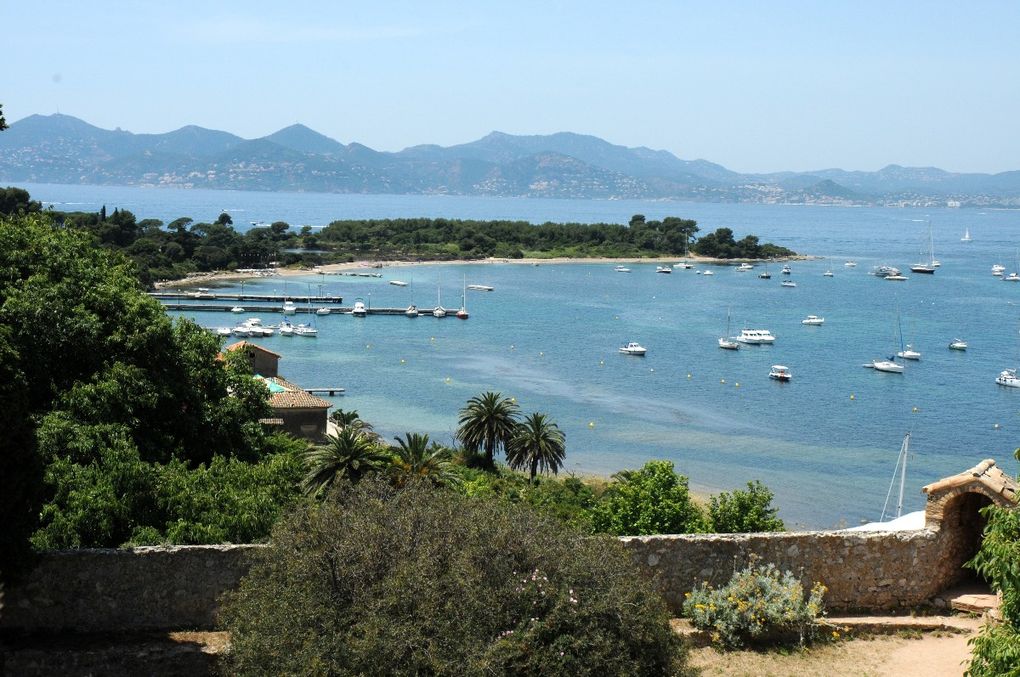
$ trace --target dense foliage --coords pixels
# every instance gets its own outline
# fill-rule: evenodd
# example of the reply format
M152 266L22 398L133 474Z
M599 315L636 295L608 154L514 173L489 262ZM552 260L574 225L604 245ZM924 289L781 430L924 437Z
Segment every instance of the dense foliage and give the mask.
M6 488L1 493L4 524L0 568L8 572L23 556L30 533L39 525L38 544L47 547L119 545L142 529L169 538L171 520L192 518L176 513L162 497L175 470L217 469L216 458L266 464L281 476L269 482L283 482L289 464L267 458L279 447L268 439L257 421L268 414L267 389L251 378L244 361L218 359L219 341L190 321L169 319L159 304L141 291L133 264L118 252L98 246L86 231L51 226L46 213L0 218L0 397L7 451L0 455ZM246 539L249 530L226 534L229 539Z
M197 222L185 216L166 224L156 219L138 219L132 212L116 208L109 214L104 206L99 212L49 212L59 225L89 233L101 246L123 252L135 262L138 276L146 286L160 280L182 278L191 273L240 268L264 268L273 265L314 265L360 259L453 260L486 258L559 257L630 257L681 256L691 250L707 256L761 258L791 255L789 250L769 244L759 245L755 235L734 243L731 229L722 228L696 242L697 224L693 220L671 217L649 221L641 214L633 216L627 225L614 224L548 223L538 225L520 221L488 221L420 218L335 221L317 233L308 226L293 228L281 221L248 229L242 234L234 229L231 216L223 212L213 223ZM13 215L39 211L41 206L21 188L0 189L0 215Z
M683 607L684 616L688 617L696 628L708 633L714 643L726 648L737 648L747 645L803 644L817 634L823 609L822 601L826 588L820 583L815 583L806 598L803 587L790 571L781 572L771 564L761 566L753 564L734 574L726 586L716 589L706 583L687 594Z
M689 493L687 478L675 472L673 464L668 461L649 461L641 470L617 472L616 480L609 486L601 500L592 511L592 521L595 531L619 535L671 534L702 532L708 530L704 514L693 501Z
M778 510L771 505L773 493L758 480L747 483L748 491L738 490L726 492L710 497L708 515L710 523L710 531L717 533L743 533L763 531L784 531L785 525L777 515Z
M221 618L232 639L226 670L232 674L421 674L454 675L511 674L645 675L686 674L686 650L669 626L669 615L659 597L641 577L627 553L614 539L587 536L524 508L491 501L468 499L416 481L397 491L383 482L366 481L333 493L323 505L299 508L277 526L270 543L235 592L228 597Z
M741 258L756 259L765 259L791 256L796 254L792 250L769 243L760 244L757 236L748 235L738 241L734 239L732 230L728 228L720 228L713 232L700 237L693 247L695 253L702 256L725 259Z
M997 591L1001 593L1001 623L988 623L973 643L972 659L967 671L969 677L1020 677L1020 510L988 506L983 513L988 519L980 551L970 564Z

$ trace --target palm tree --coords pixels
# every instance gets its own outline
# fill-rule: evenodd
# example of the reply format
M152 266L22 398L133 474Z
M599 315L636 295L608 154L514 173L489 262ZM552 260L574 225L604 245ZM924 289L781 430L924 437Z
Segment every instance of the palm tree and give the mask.
M378 442L380 438L371 424L361 419L357 410L353 410L345 411L338 408L329 416L329 420L340 430L350 427L364 434L373 442Z
M386 453L366 434L352 425L340 429L337 434L327 436L328 444L309 448L302 456L306 472L302 485L304 492L311 496L319 496L338 481L345 479L355 483L369 473L380 470L388 459Z
M404 437L396 436L398 446L390 448L394 455L390 469L392 480L398 487L413 479L426 479L437 485L451 485L460 483L460 477L453 469L452 454L451 450L434 442L430 443L428 434L406 433Z
M460 411L459 426L456 436L465 448L475 453L480 449L484 450L487 467L493 467L495 452L501 448L506 448L516 429L519 409L514 401L497 393L489 391L470 399Z
M507 459L511 469L518 470L528 467L530 472L530 482L534 482L537 471L557 473L562 466L565 455L565 437L559 427L544 414L536 412L528 416L518 425L515 433L507 446Z

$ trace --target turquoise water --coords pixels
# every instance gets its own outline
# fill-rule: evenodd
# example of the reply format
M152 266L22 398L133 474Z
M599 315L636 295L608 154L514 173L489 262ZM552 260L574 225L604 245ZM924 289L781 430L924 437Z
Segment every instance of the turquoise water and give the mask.
M867 209L608 201L502 200L494 198L251 194L207 191L193 204L188 191L37 186L28 188L36 199L64 201L92 199L127 207L140 216L215 218L200 213L196 206L244 204L250 194L275 201L275 211L251 219L321 224L342 216L409 216L421 214L562 221L625 221L635 212L654 218L669 214L697 219L704 232L724 225L825 259L792 263L797 288L781 288L778 266L769 282L719 266L711 278L682 270L660 276L652 264L633 264L631 274L614 273L612 264L469 264L383 269L383 279L310 276L286 281L290 293L316 292L320 283L349 301L360 295L374 306L434 305L441 277L444 306L459 306L462 282L493 285L495 292L467 292L471 320L389 317L317 316L318 339L275 336L257 340L282 355L281 372L287 379L308 386L345 386L347 395L330 399L340 408L356 409L386 437L418 430L446 443L452 439L458 409L473 395L491 388L515 397L525 411L547 411L565 431L568 444L566 471L608 473L656 458L670 459L702 491L727 490L759 478L775 491L782 518L797 526L826 527L878 518L904 433L913 432L905 510L923 507L922 485L991 457L1015 474L1012 452L1020 443L1020 391L998 387L993 380L1002 368L1020 366L1020 286L990 276L993 262L1015 269L1020 217L1016 212L936 209ZM724 331L729 310L734 335L742 326L771 329L776 345L721 351L715 341ZM901 375L879 373L859 365L900 350L900 331L924 356ZM943 265L934 276L913 275L906 270L926 244L928 218L933 223L936 255ZM890 283L867 274L877 264L897 265L911 279ZM284 292L282 278L245 282L245 291ZM238 318L222 312L191 315L202 325L219 327ZM794 381L785 385L766 378L771 364L789 365ZM617 348L632 339L649 348L645 359L619 355ZM807 313L826 317L822 328L800 325ZM966 353L946 349L955 336L970 342ZM389 278L412 282L406 289L386 284ZM854 270L841 265L851 257L860 264ZM975 241L959 242L966 227Z

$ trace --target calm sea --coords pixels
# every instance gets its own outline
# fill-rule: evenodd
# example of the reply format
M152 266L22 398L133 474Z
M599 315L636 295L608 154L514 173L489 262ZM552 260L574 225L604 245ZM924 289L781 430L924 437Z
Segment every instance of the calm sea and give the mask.
M283 220L295 225L321 226L336 218L433 216L533 221L627 222L632 214L695 218L704 232L723 226L823 258L792 264L797 288L783 288L777 266L769 282L728 267L713 267L713 277L678 269L671 275L656 274L654 265L638 264L626 275L605 264L473 264L384 269L382 279L310 276L245 283L245 289L294 294L317 293L319 284L349 301L361 296L373 306L433 305L441 288L444 305L458 307L464 282L495 286L494 292L468 292L469 322L432 318L319 316L319 339L269 337L261 342L284 356L280 368L287 378L307 386L345 386L346 396L333 398L336 407L355 409L387 437L415 430L450 443L459 409L469 397L490 388L515 397L524 410L548 412L566 432L568 472L608 474L655 458L670 459L699 491L730 490L758 478L774 490L782 517L794 526L827 527L878 519L904 433L912 432L905 510L922 508L921 486L990 457L1015 474L1014 449L1020 445L1020 392L993 383L999 370L1020 365L1020 284L1005 283L989 273L994 263L1017 269L1020 216L1017 212L940 209L839 208L628 201L537 200L463 197L302 194L40 185L28 185L33 197L66 209L128 208L140 217L212 219L227 210L238 224ZM725 333L728 312L734 335L742 326L771 329L776 345L722 352L715 340ZM924 354L901 375L878 373L860 365L900 350L901 337ZM941 268L932 277L906 271L926 244L929 219ZM867 274L878 263L899 266L911 279L892 283ZM237 316L198 312L192 316L205 327L230 324ZM770 364L789 365L794 381L785 385L767 379ZM649 348L645 359L620 355L616 348L633 340ZM946 346L955 336L968 340L968 352L949 351ZM825 316L824 327L802 326L806 314ZM392 278L412 283L403 289L386 284ZM974 241L959 241L967 228Z

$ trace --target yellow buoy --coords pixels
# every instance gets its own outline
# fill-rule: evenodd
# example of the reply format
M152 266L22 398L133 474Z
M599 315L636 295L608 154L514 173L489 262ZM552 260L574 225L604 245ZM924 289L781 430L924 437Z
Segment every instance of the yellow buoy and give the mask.
M720 383L723 384L727 383L726 382L726 380L724 379L720 379Z
M594 421L590 421L587 426L591 429L595 427L595 425Z
M544 352L542 352L540 351L539 355L540 357L544 356Z
M995 423L993 426L993 429L997 429L996 430L1000 428L1000 424L999 423Z
M688 379L691 379L692 378L692 374L688 373L687 376Z
M919 412L919 408L915 406L912 408L912 412L914 413L918 413Z
M851 394L849 398L851 400L855 400L855 395L853 394Z
M452 380L450 377L446 377L445 379L445 383L450 384Z
M737 382L735 383L735 387L739 388L741 383Z
M401 364L405 364L406 362L406 360L402 358L400 361Z
M604 366L604 360L600 360L599 362L599 366Z

